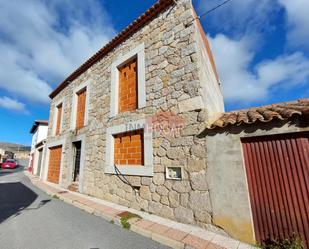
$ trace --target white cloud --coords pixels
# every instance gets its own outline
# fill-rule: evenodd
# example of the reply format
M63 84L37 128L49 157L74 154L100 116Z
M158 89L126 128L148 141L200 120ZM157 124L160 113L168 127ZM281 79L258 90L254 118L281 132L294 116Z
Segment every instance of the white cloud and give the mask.
M108 15L101 6L98 1L85 1L63 0L45 1L29 0L27 1L20 0L16 1L0 1L0 77L0 88L4 89L16 96L21 97L33 102L48 103L48 95L52 89L78 66L107 42L115 33L109 20Z
M226 102L233 103L256 102L263 98L269 98L271 93L271 88L290 88L297 84L304 84L309 78L309 59L303 54L299 52L281 55L271 60L264 60L256 65L252 65L256 50L254 41L246 36L238 40L233 40L222 34L218 34L213 38L210 37L210 42L216 61L221 81L223 86L223 90Z
M24 104L18 101L8 97L4 96L5 97L0 97L0 107L3 108L10 110L16 111L24 113L28 113L28 111L26 109Z
M309 42L308 44L309 38L309 0L278 0L286 10L288 26L288 35L287 33L289 45L293 47L301 46L309 51Z
M220 29L222 31L231 33L236 36L239 36L239 34L249 33L253 33L257 31L262 29L269 28L271 20L272 12L276 11L276 2L272 0L232 0L214 11L206 16L205 19L207 24ZM203 13L222 3L222 0L196 0L198 4L198 12Z

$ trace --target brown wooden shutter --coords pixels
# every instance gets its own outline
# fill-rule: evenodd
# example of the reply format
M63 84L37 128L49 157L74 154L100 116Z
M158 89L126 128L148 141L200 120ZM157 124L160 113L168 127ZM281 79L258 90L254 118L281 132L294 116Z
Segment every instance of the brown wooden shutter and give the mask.
M57 105L57 115L56 130L56 135L59 135L60 133L61 120L62 114L62 105L61 103L58 107Z
M127 63L119 69L119 105L118 103L119 108L118 112L132 111L137 109L137 59L133 59L133 60Z
M84 127L85 112L86 106L86 88L78 93L77 94L77 107L76 124L76 129L80 129L80 128Z
M50 148L49 162L48 175L47 180L50 182L58 184L59 183L60 169L61 160L62 150L62 146L58 146L56 147Z
M257 241L262 242L268 238L274 239L279 238L283 239L297 233L300 236L307 248L309 248L309 141L308 137L309 133L296 133L273 136L261 137L243 140L244 159L246 168L249 191L256 237Z

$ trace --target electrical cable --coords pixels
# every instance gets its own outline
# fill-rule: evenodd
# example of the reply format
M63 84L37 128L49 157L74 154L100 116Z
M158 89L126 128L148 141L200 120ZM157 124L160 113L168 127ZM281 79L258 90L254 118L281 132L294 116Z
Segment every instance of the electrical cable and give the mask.
M212 12L222 6L226 4L232 0L227 0L222 3L207 11L203 13L197 17L199 19L204 16Z
M118 178L124 183L130 186L134 191L136 193L137 191L134 187L125 176L124 176L116 165L115 163L114 165L115 171Z

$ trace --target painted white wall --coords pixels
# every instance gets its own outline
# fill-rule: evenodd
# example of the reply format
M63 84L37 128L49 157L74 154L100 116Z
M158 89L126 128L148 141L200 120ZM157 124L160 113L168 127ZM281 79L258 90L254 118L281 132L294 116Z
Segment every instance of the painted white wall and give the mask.
M196 28L197 32L196 36L199 59L198 61L200 70L200 82L202 89L202 97L204 108L207 108L208 118L207 122L212 123L220 115L224 112L224 102L222 93L221 88L217 79L211 63L207 49L202 37L203 34L201 34L198 28Z
M31 147L31 151L34 151L36 144L40 143L43 140L47 138L48 126L46 125L39 125L34 133L33 132Z
M46 125L39 125L38 130L38 135L36 143L38 143L47 138L48 126Z
M43 140L47 138L48 126L49 125L39 125L36 130L33 134L32 138L31 149L29 160L29 164L28 166L30 167L32 159L32 155L34 155L33 172L35 175L37 168L38 160L38 149L35 148L35 146Z

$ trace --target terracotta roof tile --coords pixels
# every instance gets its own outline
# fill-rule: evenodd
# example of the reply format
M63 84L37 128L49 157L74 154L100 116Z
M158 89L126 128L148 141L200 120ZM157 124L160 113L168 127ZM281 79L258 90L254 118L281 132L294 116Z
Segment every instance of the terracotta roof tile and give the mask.
M309 98L307 99L303 99L291 102L286 102L275 104L257 107L247 109L243 110L234 111L225 113L207 128L209 129L213 129L217 127L225 127L229 125L234 125L239 126L243 124L252 124L258 121L265 122L270 122L275 119L286 120L290 118L294 115L309 115Z

